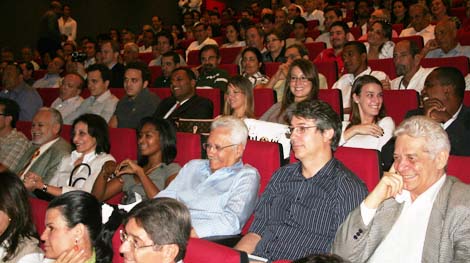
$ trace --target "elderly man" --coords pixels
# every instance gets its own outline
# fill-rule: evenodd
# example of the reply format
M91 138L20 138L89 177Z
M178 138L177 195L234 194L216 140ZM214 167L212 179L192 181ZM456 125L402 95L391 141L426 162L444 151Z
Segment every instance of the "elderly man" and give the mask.
M274 261L280 259L288 259L292 260L312 254L329 252L337 229L346 217L363 199L368 194L365 184L334 157L332 152L337 148L341 133L341 123L339 117L327 103L317 100L310 101L306 100L297 104L290 116L290 139L295 156L300 162L284 166L277 170L272 177L256 208L254 221L249 231L234 248Z
M220 63L221 59L218 46L216 45L205 45L201 50L199 54L201 65L198 69L199 71L195 70L197 74L200 72L196 82L196 87L203 87L216 88L220 89L222 93L226 93L229 75L225 70L218 68L218 66Z
M459 70L453 67L440 67L433 70L428 76L425 81L424 88L421 93L423 100L423 108L413 110L407 113L407 117L415 115L423 115L432 119L441 124L448 134L451 146L450 154L455 155L459 155L470 156L470 109L463 104L463 100L465 87L465 81L463 76Z
M194 119L211 119L213 116L213 104L209 99L201 97L196 94L195 87L196 81L194 72L190 68L175 68L171 74L171 84L172 96L164 99L157 108L153 116L157 118L170 119L185 118Z
M332 252L352 262L467 262L470 258L470 238L468 234L470 230L470 186L464 184L454 177L446 175L445 171L450 151L450 143L446 133L440 124L423 116L416 116L406 120L395 130L396 142L394 154L395 161L392 170L384 175L379 183L358 208L350 214L337 233Z
M84 100L80 95L85 84L84 80L79 74L75 73L68 73L64 78L59 88L59 96L51 105L51 107L57 110L61 113L64 123L71 125L75 118L74 113Z
M470 46L461 46L457 38L458 24L456 23L460 23L457 18L449 18L439 22L435 28L435 39L428 42L425 46L422 51L423 55L427 58L437 58L446 57L465 56L470 58Z
M20 111L19 120L30 121L33 117L36 112L43 104L42 99L36 90L30 86L25 83L23 79L22 70L20 66L16 64L10 63L5 67L2 78L3 89L0 92L0 97L14 100L20 107Z
M192 223L196 236L203 237L240 234L242 228L254 209L260 182L260 177L257 170L251 166L243 163L241 159L247 142L248 130L243 121L235 117L227 116L216 119L212 124L209 137L204 145L209 160L194 160L185 165L167 188L159 193L156 197L171 197L183 202L190 210Z
M24 134L15 129L17 121L19 117L20 107L16 102L10 99L0 98L0 171L3 172L7 170L15 170L21 156L31 145L29 141Z
M431 73L434 68L424 68L420 66L420 62L422 57L416 42L408 40L402 40L395 45L393 55L393 59L395 66L396 73L398 77L391 81L391 90L409 89L413 89L420 93L424 87L424 83L427 76Z
M410 5L409 12L411 26L402 30L399 37L403 37L417 35L423 36L424 44L426 44L429 40L434 39L434 32L435 26L431 24L431 16L427 7L427 6L420 3Z
M44 182L49 182L55 173L63 157L70 153L70 145L64 139L60 137L60 131L63 124L60 112L52 108L42 107L33 118L31 131L33 147L26 151L21 158L15 171L20 177L24 177L28 173L33 173L42 177Z
M209 37L208 30L208 25L205 24L200 22L196 22L193 28L193 33L194 37L196 40L191 43L188 47L186 51L186 56L188 59L188 55L190 51L195 50L200 50L203 46L211 44L212 45L218 45L217 42L213 39Z
M132 62L139 61L139 47L134 42L130 42L130 43L125 44L123 51L123 59L124 65L126 65Z

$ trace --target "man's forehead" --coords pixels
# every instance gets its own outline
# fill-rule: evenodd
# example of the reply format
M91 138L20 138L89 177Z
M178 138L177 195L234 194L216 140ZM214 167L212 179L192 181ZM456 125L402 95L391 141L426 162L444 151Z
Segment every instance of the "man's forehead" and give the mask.
M307 124L316 124L316 120L312 118L307 118L299 116L296 116L294 115L291 120L291 125L298 124L296 125Z

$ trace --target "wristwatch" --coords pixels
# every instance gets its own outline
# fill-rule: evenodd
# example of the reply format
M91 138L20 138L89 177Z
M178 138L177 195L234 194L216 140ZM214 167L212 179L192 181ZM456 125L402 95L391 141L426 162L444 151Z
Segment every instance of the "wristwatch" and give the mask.
M48 186L49 185L45 184L42 186L42 191L45 192L47 192Z

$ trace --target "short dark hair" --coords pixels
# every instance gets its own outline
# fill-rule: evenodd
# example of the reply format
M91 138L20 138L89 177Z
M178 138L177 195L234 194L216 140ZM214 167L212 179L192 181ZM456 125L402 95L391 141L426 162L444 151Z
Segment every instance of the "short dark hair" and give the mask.
M301 24L306 28L308 28L308 24L305 18L301 17L302 16L298 16L293 19L293 23L292 23L295 27L295 24Z
M275 16L272 14L267 14L263 15L263 16L261 20L262 22L266 20L271 21L269 22L274 23L275 21Z
M372 25L376 24L377 23L381 25L382 27L383 33L384 31L384 36L390 41L392 38L392 25L388 22L381 20L377 20L379 21L375 21Z
M180 56L177 52L171 51L169 51L167 52L163 54L162 53L162 58L165 57L172 57L173 61L175 64L179 64L181 62L180 60Z
M195 74L190 68L184 67L179 67L175 69L174 69L171 74L172 76L175 72L180 71L184 71L186 73L190 80L196 80L196 78Z
M207 51L209 50L213 50L215 53L217 57L217 59L220 58L220 54L219 47L217 45L213 44L209 44L202 47L198 55L199 55L199 61L202 62L202 53Z
M162 163L169 164L173 162L177 154L176 141L176 130L174 125L166 119L162 119L153 117L146 117L141 120L140 125L138 130L139 134L145 124L149 124L153 126L159 133L159 141L160 147L162 154ZM149 161L142 156L141 164L145 164Z
M359 54L367 54L367 50L365 44L359 41L349 41L344 45L343 50L347 47L349 46L353 46Z
M315 120L316 126L319 131L323 133L324 131L329 129L333 129L334 133L333 137L332 137L330 146L332 151L335 151L338 146L342 131L342 124L338 115L332 108L329 104L320 100L304 100L304 101L297 103L293 111L289 112L287 116L289 123L294 116L303 118L307 119L311 119Z
M334 254L313 254L315 255L310 255L296 260L291 263L341 263L345 262L342 258Z
M190 214L188 209L185 205L174 199L170 198L157 198L143 201L134 207L129 213L123 224L125 225L133 218L139 226L143 228L155 245L175 244L178 246L179 250L174 260L176 262L184 258L186 251L186 247L189 239L191 228Z
M87 74L88 73L95 71L99 71L101 75L103 82L106 81L111 81L112 76L112 72L111 71L108 67L103 64L92 64L94 65L90 65L86 70Z
M16 127L16 123L18 120L19 119L20 107L16 101L6 98L0 98L0 105L3 105L4 107L3 114L6 116L11 116L12 118L11 124L10 124L12 128L15 128Z
M324 8L323 13L326 14L327 12L334 11L337 17L341 17L343 16L342 11L338 8L334 6L326 6L328 7Z
M101 47L105 44L109 43L111 46L114 53L119 53L120 51L120 45L117 41L111 40L105 40L101 43Z
M16 255L17 250L21 247L21 240L32 238L37 238L37 233L33 223L30 204L28 198L29 194L20 178L12 172L7 171L0 173L0 177L2 181L0 185L0 211L4 212L11 220L9 225L0 236L0 243L3 244L6 253L0 261L4 262L9 260Z
M332 27L338 26L342 28L346 35L347 34L350 32L350 29L346 22L342 21L336 21L331 24L329 29L327 30L331 30Z
M158 42L158 38L160 37L164 37L168 39L169 41L169 43L173 50L174 46L175 47L174 43L174 39L172 35L170 35L172 34L166 31L162 31L158 33L155 35L155 39L157 43Z
M24 61L20 63L20 65L24 64L27 70L32 71L34 71L34 65L30 62L29 62Z
M125 72L130 69L133 69L141 71L142 79L143 82L147 81L149 84L151 80L151 73L149 68L148 65L141 61L134 61L128 63L125 68Z
M296 48L300 54L302 58L309 55L308 49L302 44L297 43L293 43L295 44L292 44L286 48L286 52L288 49L295 48Z
M108 153L110 152L110 147L111 147L109 139L109 129L107 123L104 118L98 115L89 113L88 114L84 114L75 119L72 126L73 127L71 133L71 138L73 138L75 134L74 128L77 123L82 122L87 124L88 132L90 136L96 139L96 147L95 152L98 154L103 152ZM72 147L75 151L75 146L72 142Z
M432 73L436 73L438 81L439 81L441 85L449 85L453 87L454 93L457 97L458 98L462 101L464 97L465 89L466 85L464 77L462 73L458 69L454 67L450 67L446 66L447 67L439 67L433 70Z

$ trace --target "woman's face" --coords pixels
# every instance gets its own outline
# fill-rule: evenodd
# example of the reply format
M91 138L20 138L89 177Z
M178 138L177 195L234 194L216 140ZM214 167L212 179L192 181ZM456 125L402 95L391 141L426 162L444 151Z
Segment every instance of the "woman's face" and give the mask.
M140 151L141 155L146 156L150 156L159 152L160 152L160 136L159 132L154 125L148 123L144 125L143 126L139 134L138 146L139 146Z
M431 8L432 14L436 16L445 14L446 12L446 7L442 1L443 0L433 0L431 3Z
M260 61L259 62L255 53L250 51L248 51L244 53L242 60L242 64L244 71L247 75L251 76L258 72L261 66L261 62Z
M73 248L75 244L75 240L80 237L74 235L72 229L67 227L67 223L61 213L59 209L55 208L47 209L45 222L46 226L45 230L41 236L41 240L44 241L44 250L46 258L55 259L59 257L62 253L69 250Z
M272 34L266 38L266 46L269 52L275 53L280 52L284 44L284 41L278 38L276 35Z
M387 40L385 37L383 29L381 24L379 23L374 23L370 29L368 33L368 41L370 45L380 45L386 42Z
M77 152L85 154L95 151L96 147L96 138L92 137L88 132L88 126L86 123L82 122L78 122L74 127L74 131L73 142L76 148Z
M123 241L120 247L119 252L123 254L125 263L160 263L165 262L164 252L162 254L162 247L157 245L153 247L154 243L150 238L146 231L142 227L137 224L135 219L131 218L125 226L124 230L127 236L127 239Z
M11 220L8 215L4 212L0 210L0 237L5 232L9 225Z
M366 117L374 117L378 115L383 103L383 93L382 88L380 85L373 83L368 83L363 86L359 95L353 95L354 102L358 104L360 115L361 113L361 118Z
M246 95L236 86L232 84L229 84L228 87L227 96L228 102L232 110L238 110L245 107L246 103Z
M290 91L291 91L295 98L295 102L299 102L304 100L308 98L312 90L312 83L304 74L299 67L295 66L296 67L293 67L291 71L290 86Z
M403 2L397 1L396 1L393 6L393 12L395 16L400 18L404 16L406 10L403 4Z
M226 29L226 37L229 43L234 43L238 41L238 34L235 28L231 25L228 25Z

